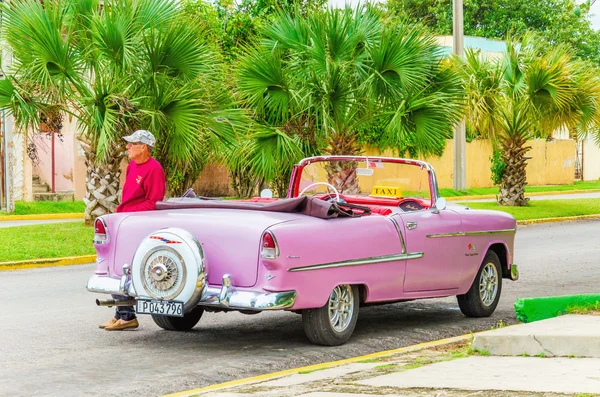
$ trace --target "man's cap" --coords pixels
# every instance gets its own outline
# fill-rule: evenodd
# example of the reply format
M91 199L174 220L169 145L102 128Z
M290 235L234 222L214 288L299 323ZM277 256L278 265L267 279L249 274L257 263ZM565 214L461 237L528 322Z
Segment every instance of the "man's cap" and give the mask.
M155 147L155 139L154 135L150 132L146 130L137 130L132 134L123 138L128 142L135 143L142 143L147 145L151 147Z

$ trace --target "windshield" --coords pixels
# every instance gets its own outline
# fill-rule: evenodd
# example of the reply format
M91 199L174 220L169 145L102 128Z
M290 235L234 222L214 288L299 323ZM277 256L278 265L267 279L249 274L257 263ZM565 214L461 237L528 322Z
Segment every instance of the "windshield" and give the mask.
M414 197L426 199L431 199L428 171L419 165L388 162L380 159L374 160L373 159L357 161L320 161L309 164L303 168L300 179L298 194L306 195L334 193L332 189L324 184L311 185L318 182L325 182L334 186L340 194L364 196L372 198L397 198Z

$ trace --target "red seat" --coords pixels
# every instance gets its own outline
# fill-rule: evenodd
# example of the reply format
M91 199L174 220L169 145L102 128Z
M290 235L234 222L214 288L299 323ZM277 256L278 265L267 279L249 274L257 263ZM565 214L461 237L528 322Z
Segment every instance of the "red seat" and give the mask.
M368 205L367 208L368 206L371 210L371 213L376 214L378 214L386 216L392 214L393 210L387 207L378 206L374 206Z

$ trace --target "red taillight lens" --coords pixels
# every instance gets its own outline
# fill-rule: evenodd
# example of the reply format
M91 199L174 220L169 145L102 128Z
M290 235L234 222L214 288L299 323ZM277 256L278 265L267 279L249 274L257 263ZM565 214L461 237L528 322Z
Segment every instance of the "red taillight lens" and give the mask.
M95 226L94 243L97 244L103 244L108 242L108 237L107 228L105 223L101 218L97 218L94 225Z
M102 221L100 219L96 219L95 224L95 233L98 234L106 234L106 230L104 225Z
M268 231L263 234L262 238L261 249L261 258L266 259L276 259L279 255L279 251L277 243L275 237Z

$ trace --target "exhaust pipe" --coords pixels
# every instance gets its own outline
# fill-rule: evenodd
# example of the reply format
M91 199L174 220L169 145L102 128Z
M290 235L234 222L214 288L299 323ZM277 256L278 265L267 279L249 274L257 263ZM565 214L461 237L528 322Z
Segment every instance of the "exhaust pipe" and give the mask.
M106 306L110 307L115 306L135 306L136 304L136 300L134 299L105 299L101 300L96 298L96 302L97 306Z

